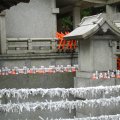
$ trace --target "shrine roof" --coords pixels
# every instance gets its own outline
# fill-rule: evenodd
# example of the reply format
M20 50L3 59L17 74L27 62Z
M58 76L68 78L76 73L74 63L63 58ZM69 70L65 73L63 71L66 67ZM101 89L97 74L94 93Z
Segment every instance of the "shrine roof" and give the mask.
M89 17L84 17L81 22L76 29L75 29L63 38L67 39L65 40L76 39L85 39L93 35L99 31L102 27L104 24L105 23L106 23L108 28L106 29L110 29L113 33L118 35L119 37L120 35L120 28L119 30L120 26L120 20L111 21L111 20L107 18L106 14L97 14L99 15L87 16ZM104 29L103 27L103 31L106 32Z

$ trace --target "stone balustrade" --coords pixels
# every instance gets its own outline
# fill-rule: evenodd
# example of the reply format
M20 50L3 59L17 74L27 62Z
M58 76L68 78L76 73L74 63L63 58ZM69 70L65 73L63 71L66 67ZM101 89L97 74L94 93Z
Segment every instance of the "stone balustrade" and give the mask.
M49 53L56 52L57 40L57 38L7 38L7 54L21 54L24 53L22 54L30 53L34 53L32 54L37 53Z

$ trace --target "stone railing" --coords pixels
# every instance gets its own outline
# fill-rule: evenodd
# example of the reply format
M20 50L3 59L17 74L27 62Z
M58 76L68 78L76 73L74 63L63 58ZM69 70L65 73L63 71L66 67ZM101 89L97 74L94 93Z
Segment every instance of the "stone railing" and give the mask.
M22 53L20 54L31 53L47 53L56 52L57 40L57 38L7 38L7 46L6 44L7 50L7 54L14 54L18 53L18 54Z
M62 52L77 52L77 41L76 44L72 43L71 44L67 41L65 44L61 44L57 38L7 38L6 41L6 53L9 54L21 54L34 53L32 54L39 53L47 53Z

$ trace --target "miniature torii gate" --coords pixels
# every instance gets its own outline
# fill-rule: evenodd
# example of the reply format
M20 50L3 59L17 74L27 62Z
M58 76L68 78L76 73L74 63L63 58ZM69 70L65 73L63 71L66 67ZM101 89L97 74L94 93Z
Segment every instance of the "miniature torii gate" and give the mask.
M87 17L83 18L81 22L77 28L70 33L64 37L67 40L74 39L78 40L79 53L78 58L78 63L80 71L79 70L76 74L74 85L76 88L81 87L89 87L102 85L104 86L115 85L120 84L119 80L111 78L112 79L107 80L101 79L103 80L92 80L92 73L96 71L106 71L116 69L116 59L117 57L114 50L116 41L119 41L120 39L120 13L117 13L117 10L115 5L109 5L106 3L108 3L112 4L112 0L107 0L109 1L105 2L102 0L87 0L85 1L101 2L108 5L106 5L106 13ZM89 116L89 112L87 112L91 110L83 109L85 110L80 110L82 111L77 110L77 115L78 117ZM91 115L92 116L98 116L102 114L101 111L103 110L100 108L99 107L98 112L95 110L94 109ZM106 114L111 113L111 110L109 110L104 113ZM113 112L112 110L112 114L116 114L116 110L114 110ZM117 0L113 0L114 3L120 2ZM86 99L90 99L88 98L83 98Z

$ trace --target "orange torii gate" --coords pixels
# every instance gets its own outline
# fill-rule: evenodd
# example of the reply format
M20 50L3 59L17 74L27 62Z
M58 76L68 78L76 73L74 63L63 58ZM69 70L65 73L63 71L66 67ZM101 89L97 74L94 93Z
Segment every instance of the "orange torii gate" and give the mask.
M67 41L63 39L65 35L66 35L70 32L65 32L65 34L61 32L62 33L57 32L56 34L56 38L58 38L58 43L57 50L60 52L67 51L65 52L70 51L74 52L77 47L77 43L76 40L72 40L68 41L70 40Z

